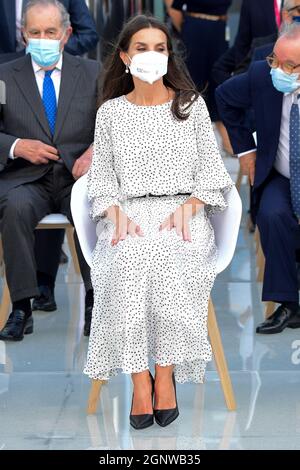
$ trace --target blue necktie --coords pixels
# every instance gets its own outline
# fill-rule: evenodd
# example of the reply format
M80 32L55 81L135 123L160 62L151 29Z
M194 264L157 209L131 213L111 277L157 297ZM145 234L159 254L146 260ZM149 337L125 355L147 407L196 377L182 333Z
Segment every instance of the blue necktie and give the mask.
M289 133L290 139L289 147L290 153L290 187L292 204L293 210L298 219L300 216L300 124L299 107L298 102L293 102L290 113ZM300 95L297 95L297 100L300 96Z
M56 119L57 109L56 95L54 85L51 76L52 71L54 70L45 71L43 86L43 103L52 136L54 135Z

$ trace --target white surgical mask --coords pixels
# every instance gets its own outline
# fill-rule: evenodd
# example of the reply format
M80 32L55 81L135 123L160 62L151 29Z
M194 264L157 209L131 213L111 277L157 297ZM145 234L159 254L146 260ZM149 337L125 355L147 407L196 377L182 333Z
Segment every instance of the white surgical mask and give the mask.
M271 75L273 84L275 88L279 91L283 93L291 93L295 91L300 87L299 78L299 73L296 73L288 74L279 68L275 68L277 69L271 69Z
M136 54L130 59L131 61L129 68L132 75L152 85L156 81L163 77L163 76L167 74L168 64L168 56L162 53L154 51L145 52Z

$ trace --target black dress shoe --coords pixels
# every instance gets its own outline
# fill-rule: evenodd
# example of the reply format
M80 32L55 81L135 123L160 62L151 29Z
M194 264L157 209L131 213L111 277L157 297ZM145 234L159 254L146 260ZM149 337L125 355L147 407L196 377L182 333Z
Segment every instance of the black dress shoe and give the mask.
M10 315L4 327L0 333L0 340L9 341L20 341L24 338L24 334L29 334L33 333L33 319L32 315L26 318L26 313L22 310L14 310Z
M130 423L133 428L138 430L143 429L144 429L153 425L154 421L154 417L153 413L151 414L133 415L130 411ZM154 389L154 379L152 375L149 370L149 372L152 384L152 401L153 403ZM132 398L131 410L132 412L133 400L133 395Z
M85 315L84 332L84 336L90 336L91 323L93 306L86 306L85 309Z
M290 309L284 305L280 305L270 317L265 321L259 325L258 325L256 329L256 333L263 334L274 334L282 332L286 327L295 328L300 328L300 308L296 311Z
M171 409L155 410L154 408L154 416L157 424L158 424L163 427L165 427L170 424L179 416L179 412L177 400L176 385L174 373L173 372L172 379L174 387L176 403L176 407Z
M43 286L39 286L40 295L34 298L32 305L32 310L34 311L39 310L48 312L55 311L57 308L56 302L54 296L54 290L50 287L46 285L41 285Z

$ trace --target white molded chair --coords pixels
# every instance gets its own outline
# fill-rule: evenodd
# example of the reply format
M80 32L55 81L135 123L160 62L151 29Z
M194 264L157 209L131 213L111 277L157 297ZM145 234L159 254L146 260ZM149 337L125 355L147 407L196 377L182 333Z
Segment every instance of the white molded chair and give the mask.
M242 213L242 203L236 187L233 187L225 196L228 207L224 211L215 213L210 220L214 231L216 244L218 248L219 254L216 269L218 275L228 267L233 257L235 250L238 236ZM224 352L220 333L217 322L213 304L210 297L208 309L208 331L214 356L215 362L221 382L225 400L228 409L232 411L236 409L236 405L230 377Z
M42 219L39 223L36 229L65 229L67 237L69 247L73 261L74 265L75 272L80 275L80 269L74 241L73 236L74 229L67 217L61 214L49 214ZM2 243L0 237L0 265L1 275L3 278L3 290L0 309L0 330L3 328L6 322L9 310L10 304L10 297L8 287L6 282L5 273L4 263L3 258L3 250Z
M219 251L219 255L217 265L217 273L221 273L230 263L234 254L238 235L242 212L242 204L237 189L234 187L224 196L228 203L227 209L212 216L210 220L214 229L216 242ZM98 233L101 228L94 223L89 216L90 208L87 196L87 176L85 175L78 180L73 186L71 198L71 210L74 223L83 254L88 264L91 265L92 253L97 241L96 228ZM208 322L208 331L217 369L219 374L226 403L229 410L236 410L236 405L234 395L222 344L221 338L212 301L209 299ZM99 380L92 380L92 384L88 404L88 413L91 414L96 412L101 386L106 382Z

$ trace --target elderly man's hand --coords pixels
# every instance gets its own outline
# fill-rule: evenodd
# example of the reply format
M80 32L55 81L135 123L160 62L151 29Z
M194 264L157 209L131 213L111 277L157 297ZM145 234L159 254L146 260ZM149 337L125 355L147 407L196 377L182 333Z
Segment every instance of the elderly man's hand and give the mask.
M40 141L36 140L28 139L20 139L16 144L14 151L14 158L22 158L36 165L45 164L49 163L49 160L55 161L59 160L58 152L57 149Z
M256 152L251 152L247 154L240 157L239 158L240 165L241 169L243 175L247 175L249 178L251 186L253 186L254 182L255 174Z
M75 180L79 179L82 176L87 173L91 164L92 160L93 146L91 146L77 159L73 167L72 174Z

